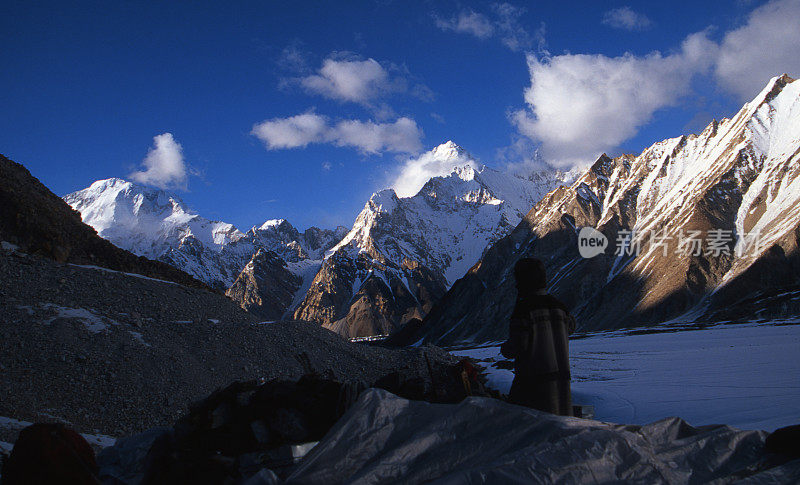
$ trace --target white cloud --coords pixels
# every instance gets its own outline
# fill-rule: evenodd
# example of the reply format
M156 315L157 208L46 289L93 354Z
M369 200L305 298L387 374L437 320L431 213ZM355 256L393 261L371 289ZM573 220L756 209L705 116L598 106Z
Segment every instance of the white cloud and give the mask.
M325 140L329 130L327 118L313 113L305 113L287 118L277 118L261 122L253 127L252 133L266 144L269 150L304 147L311 143L318 143Z
M436 18L436 25L442 30L469 34L482 39L490 38L494 33L494 27L488 17L482 14L470 10L468 11L463 11L457 16L447 20Z
M602 23L611 27L621 29L633 31L636 30L643 30L649 28L652 24L652 22L646 15L635 12L629 6L625 6L607 11L604 15Z
M795 77L800 75L800 0L780 0L771 2L756 9L750 14L745 25L726 34L721 44L720 53L715 72L718 82L725 88L738 96L741 101L748 101L764 87L770 78L785 72Z
M545 171L550 171L555 168L545 162L540 152L539 146L528 138L514 133L511 144L497 149L495 154L496 166L509 173L525 178L536 172Z
M387 151L406 153L416 153L422 148L421 140L422 132L417 126L414 120L406 117L401 117L393 123L377 123L370 121L347 120L338 122L331 130L331 141L338 146L346 146L353 147L368 153L376 153Z
M526 9L506 3L496 3L491 5L492 17L470 10L464 10L457 15L448 19L435 18L436 25L442 30L472 35L480 39L487 39L493 37L498 38L505 46L514 51L531 49L533 45L533 37L522 25L519 20L524 13ZM538 31L536 37L542 37Z
M417 84L410 90L410 94L416 98L424 102L431 102L436 99L436 95L434 91L425 84Z
M499 3L492 6L493 10L497 17L496 23L499 37L504 45L513 51L530 50L533 45L533 41L532 37L525 28L523 28L519 20L525 12L524 8L514 6L508 3ZM541 29L536 33L543 36Z
M146 170L133 172L128 176L134 181L164 189L170 188L186 190L187 186L187 170L183 156L181 145L176 141L171 133L165 133L154 137L154 145L148 152L142 163Z
M774 0L750 12L743 26L726 33L719 44L709 40L704 32L690 35L683 42L680 51L666 56L656 52L643 56L628 54L612 58L602 55L564 55L538 58L528 55L531 84L525 91L525 100L529 109L510 112L510 117L520 133L538 144L543 160L560 167L590 164L601 152L611 150L637 133L641 126L649 122L657 110L676 104L682 96L689 94L692 77L711 71L718 85L739 97L741 101L749 101L765 86L769 79L785 72L794 77L800 75L800 31L797 21L800 16L800 0ZM624 9L617 9L616 19L621 27L643 25L635 12L625 13Z
M404 65L383 64L371 58L364 60L350 52L333 52L322 64L316 73L304 77L281 80L281 86L285 87L294 84L299 84L309 93L340 101L360 104L371 111L373 116L381 120L385 120L396 116L394 110L385 102L386 98L399 93L404 93L426 102L432 101L435 97L433 91L414 77Z
M421 148L422 131L411 118L400 117L393 123L377 123L372 121L344 120L332 123L327 117L313 113L306 113L287 118L276 118L256 124L251 132L266 144L269 150L304 147L312 143L329 143L337 146L357 148L360 152L375 154L384 152L413 153L418 152Z
M561 167L591 163L601 152L609 150L635 134L641 126L649 121L656 110L675 104L680 97L688 93L692 76L709 68L713 62L716 45L707 39L703 32L686 37L680 52L667 56L655 52L643 57L628 54L612 58L601 55L563 55L542 59L528 55L531 86L525 90L525 100L531 111L520 110L511 114L512 120L522 134L540 143L544 158L551 164Z
M385 94L397 89L390 80L388 72L375 59L359 60L336 60L328 57L323 63L317 74L305 77L300 80L302 86L310 92L332 99L365 104Z
M470 166L477 168L473 160L465 154L460 154L455 157L437 155L435 149L419 156L406 161L401 168L399 173L391 185L399 197L410 197L416 195L423 186L433 177L449 175L455 166Z

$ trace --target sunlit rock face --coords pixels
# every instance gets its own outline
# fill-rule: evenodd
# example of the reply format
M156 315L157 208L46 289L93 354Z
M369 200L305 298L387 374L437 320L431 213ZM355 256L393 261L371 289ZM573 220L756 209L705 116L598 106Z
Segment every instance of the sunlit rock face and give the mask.
M428 315L418 338L441 344L504 339L516 295L511 268L520 257L536 257L544 261L549 275L549 290L571 308L583 331L655 324L672 320L691 322L753 319L800 314L798 241L800 226L800 83L784 75L773 79L762 92L732 118L712 122L702 133L664 140L649 147L637 156L601 157L569 187L557 187L534 206L512 233L496 242L464 278L456 282ZM579 229L588 226L601 231L610 243L604 253L589 259L579 256Z

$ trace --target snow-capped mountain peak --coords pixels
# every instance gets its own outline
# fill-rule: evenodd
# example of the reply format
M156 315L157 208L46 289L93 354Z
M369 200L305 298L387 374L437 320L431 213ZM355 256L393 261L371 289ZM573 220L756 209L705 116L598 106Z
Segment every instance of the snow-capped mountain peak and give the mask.
M243 234L229 224L205 219L192 212L177 196L117 179L95 182L91 187L64 197L102 236L133 252L167 262L220 289L228 289L244 305L262 304L270 307L270 315L293 314L295 318L329 324L340 321L336 330L346 334L389 330L413 315L423 316L432 303L480 257L487 245L504 236L543 195L561 183L556 173L542 174L536 178L526 178L485 167L451 140L422 155L406 168L419 186L404 197L392 188L373 193L351 228L329 230L310 228L302 233L284 219L270 219ZM346 322L361 322L351 329L342 323L343 311L350 315ZM271 293L273 288L282 288L279 295Z
M138 255L166 262L219 289L227 289L233 284L244 267L258 251L269 251L288 264L287 272L305 275L313 265L319 265L325 251L341 239L348 231L342 227L331 230L312 227L302 233L284 219L272 219L252 228L245 234L229 223L208 220L191 211L177 196L166 191L147 187L116 178L94 182L90 187L67 195L64 200L81 213L83 221L94 228L100 236Z
M109 240L118 246L149 258L156 259L185 239L192 237L209 247L219 250L224 246L243 237L242 233L231 224L205 219L189 210L180 198L163 190L146 187L117 178L95 181L90 187L67 195L64 200L81 213L83 221L96 229L99 235Z
M411 317L423 317L437 298L479 260L487 246L505 236L546 193L565 182L563 175L554 171L537 173L536 177L526 178L480 165L467 152L450 141L424 154L406 166L405 174L421 186L406 196L390 188L373 194L357 217L352 229L340 242L329 250L305 297L294 312L294 319L320 322L332 330L348 336L371 335L388 332Z
M287 222L285 219L272 219L265 221L258 229L262 230L266 230L272 228L278 227Z
M699 134L684 135L657 142L638 155L602 156L568 188L554 192L532 209L505 242L487 250L483 264L476 265L471 280L445 299L450 306L429 311L436 318L426 322L428 339L442 345L465 340L501 339L507 329L501 325L512 311L514 290L509 270L520 257L536 257L544 261L552 281L547 290L565 302L585 330L602 330L636 325L748 320L797 312L788 300L797 293L798 241L800 218L800 83L785 75L773 78L759 94L730 118L712 122ZM590 227L602 232L610 243L606 251L587 259L579 251L579 229Z
M466 150L452 141L450 140L434 148L430 153L435 157L442 160L450 160L457 161L466 158L470 159L472 158Z
M350 232L327 253L328 257L341 249L352 255L365 252L374 255L379 254L399 267L404 259L418 261L441 275L448 285L463 274L481 255L486 246L503 236L548 192L564 182L555 171L547 175L543 173L534 181L478 164L465 150L449 140L423 155L418 160L450 164L444 175L430 177L419 191L413 196L400 197L393 189L386 189L373 194L357 218Z
M415 196L425 184L433 177L447 176L456 173L467 180L474 175L473 170L478 168L480 164L465 150L450 140L417 157L409 160L405 163L392 185L400 199Z

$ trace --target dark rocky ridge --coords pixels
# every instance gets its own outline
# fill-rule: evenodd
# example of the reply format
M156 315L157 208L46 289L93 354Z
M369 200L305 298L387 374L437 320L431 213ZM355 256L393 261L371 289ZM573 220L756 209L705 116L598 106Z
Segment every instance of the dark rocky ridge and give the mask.
M778 108L760 109L794 80L785 75L776 79L755 101L744 106L734 119L711 123L702 133L658 142L637 157L626 155L612 159L603 154L571 187L559 187L537 203L510 235L496 242L464 277L457 281L431 311L418 331L407 337L406 344L419 340L446 345L458 342L503 340L507 333L507 324L516 296L512 273L513 264L522 256L543 259L550 279L548 290L571 307L582 330L600 330L653 325L665 322L708 324L714 322L785 318L800 315L800 208L794 183L800 174L797 126L791 121L774 128L771 121L759 117ZM769 242L761 251L748 244L743 255L736 255L733 240L725 245L726 252L712 253L706 239L699 254L684 254L676 249L680 235L698 231L705 237L713 230L749 233L759 222ZM639 256L616 257L616 242L634 229L641 235L660 233L669 236L665 252L642 235ZM578 252L578 231L587 226L601 231L610 242L604 253L584 260ZM751 124L773 130L782 144L795 144L767 156L758 152ZM683 170L695 170L692 177L680 178ZM781 210L770 212L770 204L780 204ZM770 119L783 120L782 116L769 114ZM752 197L751 186L762 194Z
M258 319L221 294L168 265L135 256L98 237L92 229L82 223L79 215L28 173L22 166L4 158L0 159L0 337L0 416L29 421L64 421L82 432L121 436L174 422L190 403L233 381L251 379L293 379L311 373L342 381L353 379L369 384L396 372L412 378L430 379L431 370L454 361L452 356L436 348L396 351L354 344L316 325L299 322L259 324Z
M312 282L310 290L294 314L295 319L318 323L343 336L354 337L390 334L398 326L413 318L421 318L446 291L442 278L426 267L417 262L406 259L399 266L379 254L361 253L354 257L348 256L345 251L338 251L326 260ZM405 281L401 280L398 274L405 275ZM365 276L358 286L357 279Z
M207 289L207 285L170 265L140 257L119 248L99 237L94 229L82 222L80 214L31 175L26 168L0 154L0 239L19 246L25 252L44 255L57 261L100 266L115 270L134 273L175 282L192 287Z
M192 402L233 381L247 379L295 379L310 372L341 380L357 379L369 383L397 371L409 375L427 375L429 366L454 360L448 354L434 348L396 351L351 343L321 327L300 322L257 324L257 319L220 294L119 273L69 265L18 252L0 251L0 370L0 384L5 396L0 402L0 415L28 421L64 420L81 431L120 436L171 423ZM105 327L94 333L88 327L93 324Z
M290 272L287 268L287 263L279 256L271 251L259 249L249 262L243 269L232 286L226 291L226 295L245 309L258 316L268 320L280 320L291 304L294 295L302 283L302 278Z

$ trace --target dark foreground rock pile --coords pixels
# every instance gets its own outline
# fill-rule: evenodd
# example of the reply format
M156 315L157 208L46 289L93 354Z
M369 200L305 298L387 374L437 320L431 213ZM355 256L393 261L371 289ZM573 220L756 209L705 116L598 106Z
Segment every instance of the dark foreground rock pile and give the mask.
M799 483L800 457L797 450L798 426L783 428L768 436L766 432L738 430L724 425L694 427L679 418L668 418L643 426L621 425L553 415L491 399L470 397L457 404L438 404L405 399L381 389L360 390L356 383L342 383L307 375L296 382L237 383L199 403L172 428L158 428L124 440L98 454L96 463L87 444L64 428L36 425L24 430L6 465L3 485L26 483L191 484L239 484L248 485L365 483Z
M221 294L126 274L65 264L17 251L0 250L0 390L0 416L32 422L50 421L66 423L81 432L121 437L171 423L186 411L188 405L237 380L294 380L305 374L316 374L337 381L360 380L372 385L381 379L399 379L430 383L440 368L456 361L451 355L434 347L393 350L354 344L322 328L302 322L262 323ZM2 435L0 441L13 442L15 437Z
M146 484L169 483L238 483L266 467L279 474L294 463L292 452L309 447L322 438L357 400L370 384L363 381L352 380L343 382L311 374L292 381L285 380L237 382L194 405L173 427L156 430L123 440L119 446L100 453L101 477L104 481L120 480ZM433 402L457 403L472 394L487 395L469 363L461 362L439 368L433 382L393 374L371 385L404 397ZM130 455L138 455L140 460L132 465Z

